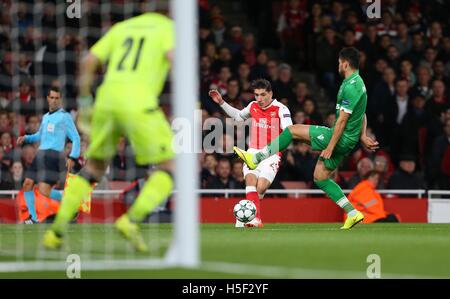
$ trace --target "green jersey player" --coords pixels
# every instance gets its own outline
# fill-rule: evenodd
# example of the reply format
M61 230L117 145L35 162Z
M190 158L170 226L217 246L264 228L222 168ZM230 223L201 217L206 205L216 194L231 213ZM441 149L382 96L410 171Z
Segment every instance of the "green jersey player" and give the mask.
M367 101L367 93L363 80L358 73L359 63L359 51L354 48L343 48L339 54L339 72L344 78L337 96L336 115L336 121L332 128L321 126L297 124L288 127L273 141L257 153L251 154L237 147L233 148L240 158L253 170L262 160L287 148L294 139L310 144L313 150L322 151L314 171L314 182L321 189L337 204L344 209L348 216L341 229L349 229L364 219L363 214L357 211L348 200L339 186L330 177L333 171L338 167L340 163L352 150L359 141L369 150L374 151L378 148L378 143L366 135L366 119L365 112Z

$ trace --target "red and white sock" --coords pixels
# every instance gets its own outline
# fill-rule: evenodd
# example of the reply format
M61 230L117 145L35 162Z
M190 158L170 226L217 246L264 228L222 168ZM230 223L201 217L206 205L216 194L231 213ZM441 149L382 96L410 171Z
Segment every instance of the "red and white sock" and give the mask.
M260 204L259 195L256 190L256 187L254 186L247 186L246 189L246 199L250 200L255 204L257 211L256 217L260 218L261 217Z

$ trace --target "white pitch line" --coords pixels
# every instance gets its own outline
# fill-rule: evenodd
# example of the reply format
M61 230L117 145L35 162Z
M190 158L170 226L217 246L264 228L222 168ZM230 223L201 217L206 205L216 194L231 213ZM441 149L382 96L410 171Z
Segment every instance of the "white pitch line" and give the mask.
M200 270L223 273L252 275L263 276L269 278L302 278L306 279L317 278L367 278L364 271L359 272L355 271L323 269L315 269L257 265L208 261L204 261L198 268L185 268L191 270ZM151 270L177 268L177 265L169 264L165 259L136 259L132 260L109 260L85 261L81 263L82 271L100 271L123 270ZM68 264L64 261L22 261L20 262L0 262L0 272L21 272L44 271L65 271ZM382 278L412 279L423 278L440 278L435 277L412 275L406 274L382 273Z

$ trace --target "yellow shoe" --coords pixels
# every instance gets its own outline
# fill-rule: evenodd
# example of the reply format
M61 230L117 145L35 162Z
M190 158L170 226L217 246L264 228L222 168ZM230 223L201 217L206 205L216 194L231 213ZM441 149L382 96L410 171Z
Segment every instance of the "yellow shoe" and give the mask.
M144 241L140 232L139 227L136 223L131 222L127 214L123 214L116 222L115 225L116 229L120 232L123 237L129 241L138 252L145 253L149 251L147 246Z
M354 226L360 222L364 220L364 215L360 212L358 211L356 215L352 217L347 217L347 218L344 224L340 229L350 229Z
M45 234L42 242L43 242L43 246L48 249L55 250L57 250L61 248L63 243L63 241L62 237L57 236L55 232L52 230L47 230Z
M257 164L254 163L252 159L253 158L253 154L251 154L235 146L233 149L234 151L244 163L246 163L248 167L252 170L256 169L257 165Z

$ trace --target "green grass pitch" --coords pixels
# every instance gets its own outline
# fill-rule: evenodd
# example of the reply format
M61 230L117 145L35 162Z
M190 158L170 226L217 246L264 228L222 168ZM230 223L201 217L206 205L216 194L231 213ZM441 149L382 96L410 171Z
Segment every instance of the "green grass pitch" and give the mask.
M0 225L0 270L2 262L47 260L52 261L65 261L68 254L74 253L79 254L82 263L81 278L366 278L367 269L371 263L367 261L368 255L375 254L380 257L381 278L450 278L450 224L382 224L360 225L349 231L339 230L341 223L309 224L268 224L262 229L236 229L230 224L201 224L201 266L196 269L186 269L178 268L90 271L83 270L83 260L105 260L144 259L162 257L172 238L172 226L168 224L153 224L143 225L143 233L150 245L152 251L149 256L135 254L128 245L114 230L112 225L71 225L66 240L66 246L62 252L43 251L39 242L47 225ZM66 278L66 271L31 271L29 272L0 272L0 278Z

